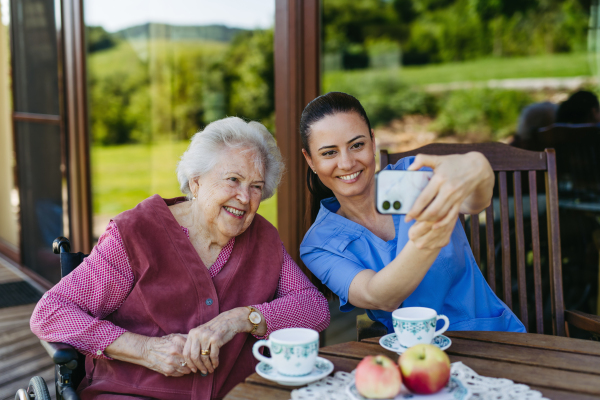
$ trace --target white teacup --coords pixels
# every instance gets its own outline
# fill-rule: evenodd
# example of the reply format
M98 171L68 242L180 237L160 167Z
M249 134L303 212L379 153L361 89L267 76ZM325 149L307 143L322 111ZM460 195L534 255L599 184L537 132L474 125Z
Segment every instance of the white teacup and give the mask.
M286 328L271 333L268 340L260 340L255 343L253 347L253 354L257 359L270 365L278 371L281 375L292 376L301 376L309 374L312 371L316 361L319 345L319 333L311 329L299 328ZM259 353L259 348L263 346L270 348L271 358L265 357Z
M422 307L408 307L395 310L392 314L393 325L399 344L403 347L407 348L419 344L430 344L436 336L439 336L447 330L449 326L449 319L443 315L437 315L437 312L433 309ZM445 323L443 327L436 331L436 324L439 319L443 319Z

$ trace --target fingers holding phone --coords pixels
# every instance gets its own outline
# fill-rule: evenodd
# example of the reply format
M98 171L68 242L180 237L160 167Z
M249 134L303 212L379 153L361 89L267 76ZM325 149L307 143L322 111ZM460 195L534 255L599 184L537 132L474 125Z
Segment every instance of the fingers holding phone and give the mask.
M405 221L413 220L434 222L433 227L438 227L443 224L452 209L458 206L458 212L473 213L480 211L481 205L485 206L490 201L494 180L494 176L488 161L481 153L472 152L466 154L441 156L425 155L421 154L416 157L408 170L417 170L423 167L429 167L434 170L434 174L429 184L423 191L405 217Z

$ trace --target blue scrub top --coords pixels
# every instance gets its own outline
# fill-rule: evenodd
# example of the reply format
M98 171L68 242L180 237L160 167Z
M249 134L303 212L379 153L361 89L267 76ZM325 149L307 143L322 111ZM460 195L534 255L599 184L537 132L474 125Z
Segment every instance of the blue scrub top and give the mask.
M448 245L443 248L418 287L403 303L400 307L429 307L448 317L450 321L449 330L470 330L526 332L525 327L514 314L494 293L488 285L476 263L461 223L457 220ZM333 197L322 201L317 219L305 236L300 248L300 254L305 266L340 298L340 310L347 312L355 308L348 301L350 283L361 270L369 269L378 272L389 264L409 241L408 231L415 221L406 223L403 216L393 215L396 232L396 238L386 242L361 225L336 214L340 206L338 201ZM379 310L366 310L370 318L381 322L393 333L391 312ZM385 169L406 170L415 157L406 157L393 165L388 165Z

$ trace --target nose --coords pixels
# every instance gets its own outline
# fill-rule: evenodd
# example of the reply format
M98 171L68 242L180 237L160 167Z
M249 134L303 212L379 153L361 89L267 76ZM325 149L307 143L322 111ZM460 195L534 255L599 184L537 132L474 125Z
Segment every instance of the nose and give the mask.
M355 162L353 155L349 152L345 151L342 152L341 153L341 157L339 158L338 167L339 169L348 171L353 169Z
M250 188L242 185L240 185L237 196L236 197L238 201L242 204L248 204L250 199L250 192L249 194Z

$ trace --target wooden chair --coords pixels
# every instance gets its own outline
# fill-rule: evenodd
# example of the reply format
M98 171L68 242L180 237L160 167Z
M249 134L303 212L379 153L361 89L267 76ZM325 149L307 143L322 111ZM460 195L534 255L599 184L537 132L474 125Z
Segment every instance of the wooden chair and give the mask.
M395 163L402 158L419 154L441 155L462 154L474 151L480 152L486 156L497 175L497 183L500 203L501 283L500 294L496 287L496 265L494 231L494 209L492 204L485 211L486 254L485 273L488 283L492 289L514 311L527 327L529 319L527 283L525 233L522 201L523 197L523 172L527 176L529 196L531 234L531 249L533 253L534 320L535 332L544 333L540 244L540 223L538 217L537 175L543 173L545 182L548 241L549 286L551 302L552 328L553 335L568 336L566 322L585 330L600 333L600 317L575 311L566 311L564 306L562 280L562 264L559 231L557 176L555 153L553 149L547 149L543 152L534 152L516 148L500 143L482 143L480 144L431 144L409 152L390 154L383 149L380 153L380 162L382 167ZM514 226L518 296L518 310L513 308L511 265L511 255L508 184L506 179L512 174L514 203ZM358 340L387 333L382 324L371 322L365 314L357 319ZM482 267L479 221L479 215L470 215L470 243L477 264ZM461 220L465 224L464 215Z

